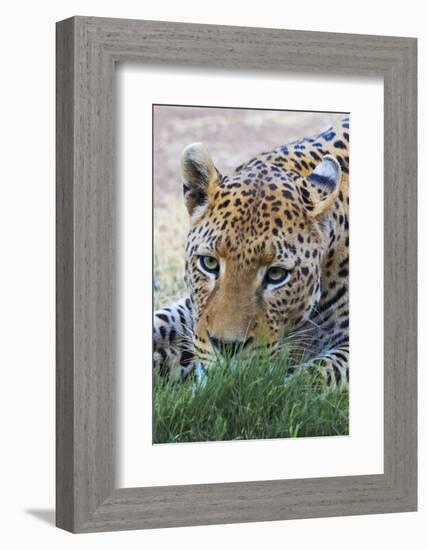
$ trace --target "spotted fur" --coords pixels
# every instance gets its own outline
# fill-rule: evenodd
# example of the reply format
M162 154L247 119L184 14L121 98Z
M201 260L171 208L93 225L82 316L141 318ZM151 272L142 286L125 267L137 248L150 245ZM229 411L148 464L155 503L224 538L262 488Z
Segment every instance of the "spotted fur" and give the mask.
M259 155L242 165L230 176L222 176L215 167L206 149L200 144L192 144L184 150L182 160L184 197L190 219L185 258L185 280L189 293L188 297L155 313L154 332L155 366L161 368L171 359L179 363L185 375L193 366L193 356L206 367L213 362L214 354L238 346L248 348L258 345L268 346L273 355L281 349L281 343L290 338L304 351L300 367L316 367L328 384L346 386L349 380L348 361L348 337L349 315L348 291L349 249L348 194L349 155L349 118L344 118L340 124L315 136L299 140ZM266 283L266 275L272 266L279 266L288 277L278 288ZM200 256L215 258L220 266L215 276L201 270Z

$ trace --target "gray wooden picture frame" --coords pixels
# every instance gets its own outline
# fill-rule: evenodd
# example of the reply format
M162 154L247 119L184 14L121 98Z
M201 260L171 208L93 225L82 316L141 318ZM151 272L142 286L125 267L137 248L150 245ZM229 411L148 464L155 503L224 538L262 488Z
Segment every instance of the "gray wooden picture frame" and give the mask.
M417 508L416 265L417 76L416 71L416 38L359 35L81 17L74 17L57 23L57 372L56 525L71 532L83 532L277 520L314 517L413 511ZM114 69L117 62L271 71L379 75L384 78L384 293L384 473L377 475L117 489L114 484L115 452L115 201L114 162Z

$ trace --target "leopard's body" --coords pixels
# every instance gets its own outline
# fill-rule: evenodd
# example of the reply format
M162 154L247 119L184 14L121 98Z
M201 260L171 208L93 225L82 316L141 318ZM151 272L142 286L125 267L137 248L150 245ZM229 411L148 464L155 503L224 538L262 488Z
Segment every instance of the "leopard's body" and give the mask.
M182 161L185 201L190 217L190 228L186 245L185 276L189 296L154 313L154 340L155 366L161 368L171 360L181 365L183 374L187 373L196 361L209 367L215 353L250 347L263 343L274 353L281 347L281 342L293 335L297 346L306 351L300 365L307 368L315 365L329 384L347 385L349 379L348 362L348 335L349 315L348 292L349 246L348 199L349 151L349 119L345 118L338 126L259 155L237 168L231 176L220 175L204 147L195 143L184 150Z

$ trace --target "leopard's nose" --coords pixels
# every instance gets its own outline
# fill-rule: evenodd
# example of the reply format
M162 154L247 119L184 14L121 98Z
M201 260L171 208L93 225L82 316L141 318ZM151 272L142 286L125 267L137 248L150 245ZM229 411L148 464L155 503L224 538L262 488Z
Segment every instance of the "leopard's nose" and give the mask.
M233 340L221 339L215 336L209 335L209 339L214 349L218 352L223 356L227 358L231 358L237 353L245 348L253 341L253 337L250 337L245 340Z

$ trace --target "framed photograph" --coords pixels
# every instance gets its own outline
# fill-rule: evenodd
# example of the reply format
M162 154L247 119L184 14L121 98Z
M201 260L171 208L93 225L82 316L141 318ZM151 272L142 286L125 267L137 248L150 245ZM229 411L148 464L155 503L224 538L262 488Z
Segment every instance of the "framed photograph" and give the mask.
M76 17L57 23L57 526L74 533L410 511L417 508L416 354L416 40L411 38L371 36L99 18Z

